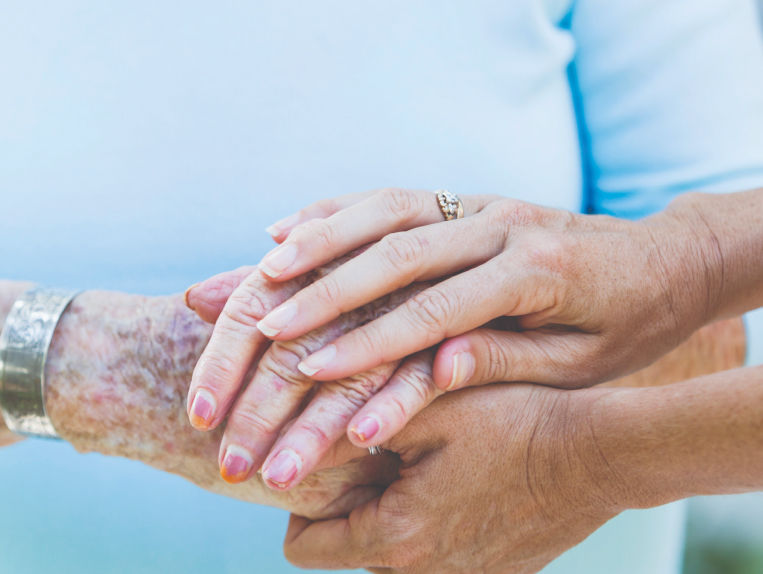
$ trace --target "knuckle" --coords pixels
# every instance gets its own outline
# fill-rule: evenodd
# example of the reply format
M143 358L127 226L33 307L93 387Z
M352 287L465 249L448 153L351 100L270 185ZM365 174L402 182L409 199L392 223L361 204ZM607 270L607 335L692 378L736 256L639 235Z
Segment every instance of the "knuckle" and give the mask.
M408 306L417 322L431 332L440 338L445 332L449 317L455 314L455 305L453 299L450 297L439 288L435 286L418 293L408 301Z
M565 275L570 269L574 256L569 241L564 238L563 235L554 233L545 233L533 240L526 242L525 255L527 261L530 267L548 273Z
M485 348L484 372L485 378L485 382L499 381L508 378L510 364L506 349L492 336L489 335L484 338Z
M312 442L322 448L326 448L334 442L335 438L330 436L316 421L310 420L300 421L288 433L300 434L309 436L312 440Z
M487 211L488 211L491 223L498 225L522 225L539 221L542 211L540 207L533 204L513 199L503 199L492 204Z
M429 373L419 368L406 369L397 376L399 380L404 386L406 391L396 392L390 393L389 402L401 417L403 421L407 419L414 414L414 405L425 405L435 396L436 389Z
M415 268L422 259L427 249L427 244L419 235L413 232L399 232L387 235L379 243L378 248L383 258L389 265L393 269L406 269Z
M409 219L420 212L420 203L419 196L415 193L408 190L392 188L388 188L379 192L382 198L382 205L393 219L398 220L405 220Z
M258 409L256 405L251 404L245 401L241 401L236 406L234 410L231 414L231 420L229 424L229 428L234 428L245 429L248 436L271 436L277 433L280 427L277 421L270 419Z
M308 287L309 291L319 299L322 303L326 303L332 307L343 311L340 304L343 298L341 285L330 275L329 275L318 280Z
M229 392L230 382L238 369L237 365L232 358L227 355L219 353L213 354L209 353L204 355L199 364L203 372L203 386L208 387L216 393L225 393Z
M298 226L293 232L295 241L301 244L309 244L311 248L320 251L334 249L337 242L337 233L333 226L324 219L312 219Z
M277 377L285 382L301 388L312 386L312 381L300 372L297 368L298 363L309 354L307 348L298 339L292 341L280 342L280 341L272 343L270 347L260 361L259 366L263 371Z
M363 406L387 380L382 373L372 371L327 384L326 387L327 391L333 391L341 397L352 412Z
M247 282L243 284L231 294L222 311L223 316L233 324L242 326L248 329L255 329L257 323L267 312L267 307L266 302L259 291L254 286Z

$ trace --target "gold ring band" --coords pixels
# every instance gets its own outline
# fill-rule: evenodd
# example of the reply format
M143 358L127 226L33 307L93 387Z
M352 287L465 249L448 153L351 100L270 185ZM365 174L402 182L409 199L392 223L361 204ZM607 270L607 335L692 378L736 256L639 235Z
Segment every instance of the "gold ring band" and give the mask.
M464 216L464 212L463 205L459 197L455 194L446 190L438 190L435 192L437 199L439 208L446 221L463 218Z

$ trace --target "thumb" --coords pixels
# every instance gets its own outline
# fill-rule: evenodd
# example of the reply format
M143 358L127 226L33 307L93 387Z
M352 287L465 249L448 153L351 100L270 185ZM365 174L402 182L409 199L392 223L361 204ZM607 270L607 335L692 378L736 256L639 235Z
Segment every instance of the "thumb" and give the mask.
M244 280L248 276L258 268L255 266L245 266L218 274L188 288L184 295L184 300L187 307L195 312L204 322L215 323L228 299L233 292Z
M530 330L522 332L501 331L485 328L480 328L448 340L441 345L434 360L433 377L437 387L446 391L496 382L531 382L567 388L586 386L592 383L596 373L591 358L598 342L595 334L548 329Z

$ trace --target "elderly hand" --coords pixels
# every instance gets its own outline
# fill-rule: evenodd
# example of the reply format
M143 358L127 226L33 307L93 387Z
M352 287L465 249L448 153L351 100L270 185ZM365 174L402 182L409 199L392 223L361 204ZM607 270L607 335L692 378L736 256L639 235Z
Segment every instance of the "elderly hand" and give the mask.
M272 284L259 273L251 274L251 269L243 268L210 278L188 291L186 303L208 322L216 322L215 330L193 374L188 404L190 418L196 429L211 430L223 422L231 405L219 451L219 462L223 478L232 483L246 481L262 466L262 477L270 488L287 490L299 483L324 460L337 440L345 434L349 422L353 432L349 435L357 446L377 444L391 437L416 413L441 393L431 380L432 352L422 352L401 362L392 362L352 377L318 385L297 369L297 364L310 353L342 333L388 310L412 293L404 290L345 315L324 327L291 341L270 342L255 329L256 318L283 300L300 286L295 282ZM246 297L232 298L231 293L242 280L247 284ZM242 304L250 307L245 320L236 320L235 308ZM363 414L369 409L377 414L373 420ZM368 427L382 420L382 426Z
M497 385L450 394L432 403L386 446L400 455L403 469L399 478L378 498L356 508L345 518L316 522L292 515L284 547L287 558L298 566L308 568L369 568L374 571L409 573L534 572L567 549L580 542L620 510L614 499L615 487L590 472L589 466L601 467L587 437L587 412L591 391L564 391L533 385Z

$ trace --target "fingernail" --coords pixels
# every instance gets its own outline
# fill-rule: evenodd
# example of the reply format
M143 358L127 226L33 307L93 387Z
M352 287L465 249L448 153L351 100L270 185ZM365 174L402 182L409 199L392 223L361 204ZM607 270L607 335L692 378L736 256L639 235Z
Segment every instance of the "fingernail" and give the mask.
M276 248L266 255L260 263L259 267L264 273L270 277L275 278L282 274L295 260L297 255L297 247L291 244L283 244Z
M299 455L291 449L283 449L263 470L262 476L265 481L271 483L279 488L286 488L298 473L302 466L302 461Z
M287 302L273 310L257 323L257 327L262 333L268 337L273 337L279 334L293 320L297 313L297 304L293 302Z
M380 423L376 416L370 415L361 419L350 431L361 441L364 442L373 438L377 434L380 429Z
M475 362L473 356L467 352L459 352L454 355L452 362L452 374L450 382L446 390L451 390L464 384L474 374L475 368Z
M200 389L195 396L191 408L190 419L193 426L202 430L208 428L213 418L216 407L216 402L212 394L204 389Z
M227 446L220 470L220 474L225 481L229 483L238 483L244 480L248 475L253 463L253 459L250 453L245 449L237 445L232 445Z
M284 231L296 225L299 221L299 214L294 214L282 219L271 225L266 228L266 232L273 236L279 235Z
M306 358L298 364L298 369L307 376L312 376L327 366L336 355L336 346L332 344L327 346Z
M185 292L183 297L185 305L190 309L194 311L195 311L195 308L190 304L189 300L190 292L200 284L196 283L187 288Z

